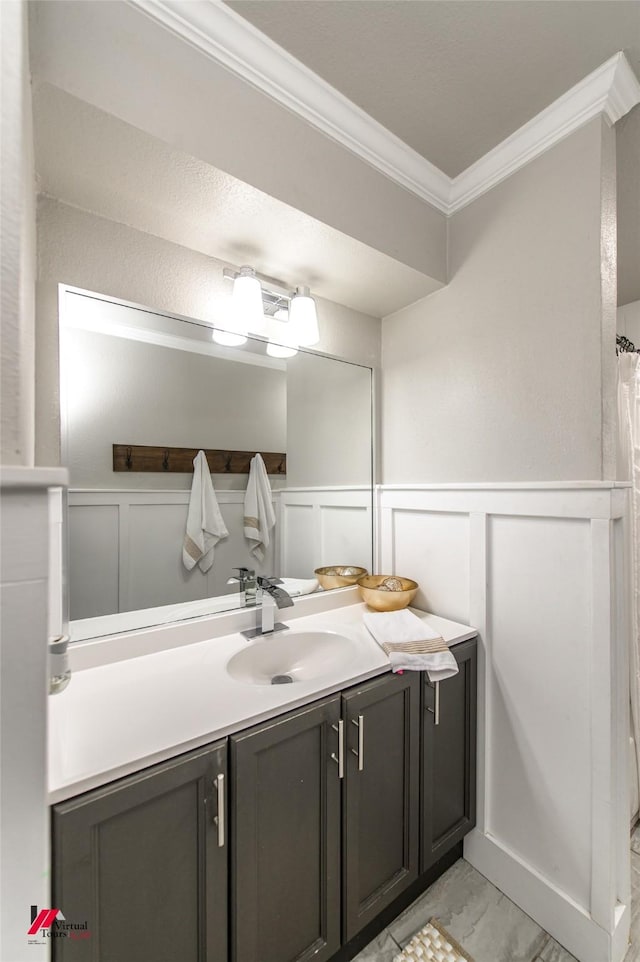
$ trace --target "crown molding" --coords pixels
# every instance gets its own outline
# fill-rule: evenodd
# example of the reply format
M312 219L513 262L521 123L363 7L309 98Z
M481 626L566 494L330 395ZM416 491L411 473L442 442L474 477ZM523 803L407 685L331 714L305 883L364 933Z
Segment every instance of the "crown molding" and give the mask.
M454 179L436 167L220 0L202 0L198 3L186 3L182 0L126 0L129 4L303 119L398 184L447 215L455 213L599 114L613 124L640 101L640 84L622 52L616 54Z
M450 178L303 64L219 0L187 4L179 0L127 0L131 4L199 50L302 118L394 181L443 212L447 213Z
M622 52L616 54L459 175L452 180L448 213L452 214L468 204L592 119L602 113L612 125L640 101L640 84L624 55Z

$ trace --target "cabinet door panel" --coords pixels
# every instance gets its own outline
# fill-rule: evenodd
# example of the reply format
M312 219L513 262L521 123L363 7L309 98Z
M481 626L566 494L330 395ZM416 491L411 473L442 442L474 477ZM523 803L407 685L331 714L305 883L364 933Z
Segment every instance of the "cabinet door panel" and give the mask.
M419 702L420 696L420 675L408 672L403 675L389 675L358 687L343 696L347 751L343 809L344 844L345 940L350 939L414 880L418 873Z
M69 922L87 922L90 935L86 941L57 937L53 943L55 962L176 962L225 962L227 955L227 845L220 847L215 819L217 812L216 776L226 774L226 745L219 743L53 807L54 874L53 899Z
M428 676L424 673L422 796L421 871L425 870L468 833L475 824L476 790L476 709L477 699L476 640L470 640L452 649L459 666L458 674L440 683L438 697L438 724L436 724L436 688L429 683Z
M339 716L340 696L335 696L318 704L231 738L234 810L232 837L232 889L233 893L232 946L234 962L292 962L312 957L319 962L330 957L340 947L340 785L337 766L330 757L338 751L336 728Z

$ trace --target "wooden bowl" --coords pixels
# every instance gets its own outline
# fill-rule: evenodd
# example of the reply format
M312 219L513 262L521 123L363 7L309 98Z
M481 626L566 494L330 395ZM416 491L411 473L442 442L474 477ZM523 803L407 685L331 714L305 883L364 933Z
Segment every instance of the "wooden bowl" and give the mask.
M367 570L365 568L349 565L337 565L335 566L326 566L315 569L314 573L320 585L324 590L354 585L363 576L367 574Z
M418 584L410 579L393 575L367 575L360 578L357 582L361 596L368 606L377 611L390 611L404 609L413 601L418 589Z

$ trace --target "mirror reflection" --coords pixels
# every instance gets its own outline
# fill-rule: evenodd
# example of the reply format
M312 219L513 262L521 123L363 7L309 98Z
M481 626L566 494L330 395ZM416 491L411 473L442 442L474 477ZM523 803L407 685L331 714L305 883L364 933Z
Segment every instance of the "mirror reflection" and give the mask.
M304 350L285 360L268 356L264 339L252 338L237 348L214 344L211 327L205 323L159 313L87 292L63 287L61 291L61 397L64 463L69 466L69 590L72 639L86 638L255 604L254 576L280 577L291 597L321 589L313 572L322 565L349 565L372 569L372 369ZM205 559L184 556L188 521L201 502L203 478L218 513L213 548L209 541ZM257 489L261 515L272 514L266 538L256 540L247 519L255 517ZM196 473L194 486L193 460L201 449L208 456L204 470ZM261 455L267 471L260 476L257 454Z

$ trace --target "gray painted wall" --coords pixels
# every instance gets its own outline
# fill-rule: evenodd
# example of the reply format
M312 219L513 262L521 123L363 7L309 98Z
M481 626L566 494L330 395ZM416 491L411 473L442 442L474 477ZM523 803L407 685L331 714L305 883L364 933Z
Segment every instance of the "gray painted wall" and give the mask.
M230 287L222 282L222 262L150 235L41 196L38 211L36 457L39 464L59 464L59 454L58 284L63 283L141 304L159 310L196 318L210 318L217 298L228 295ZM331 302L317 299L321 337L318 350L376 368L380 362L380 320Z
M129 340L100 333L73 329L64 336L68 353L72 352L74 373L65 386L67 402L67 458L71 488L119 488L166 489L191 488L192 474L114 473L112 467L112 443L258 451L286 452L287 447L286 424L286 372ZM246 476L214 476L215 486L246 488ZM278 478L270 478L276 487Z
M2 321L0 383L0 462L9 465L34 465L34 415L35 315L34 292L36 252L35 217L35 182L31 109L31 92L29 80L26 8L18 3L2 4L2 170L0 198L1 242L1 313Z
M329 359L300 353L287 364L287 431L288 439L287 486L330 485L370 485L372 457L371 388L371 372L365 368L335 362Z
M611 301L616 289L601 291L615 283L615 265L601 276L601 227L603 195L603 138L607 147L614 134L598 118L452 217L449 240L451 280L446 288L383 320L383 479L385 483L600 479L603 475L603 408L601 352L603 297ZM609 206L607 231L616 239ZM612 164L612 151L606 150L608 166ZM611 332L611 358L616 363ZM614 172L607 170L608 185Z

